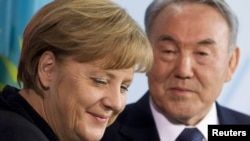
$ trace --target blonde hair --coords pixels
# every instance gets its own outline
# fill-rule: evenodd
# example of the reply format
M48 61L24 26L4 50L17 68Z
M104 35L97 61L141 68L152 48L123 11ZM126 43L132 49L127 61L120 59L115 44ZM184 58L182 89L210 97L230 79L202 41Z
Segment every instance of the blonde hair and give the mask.
M55 0L44 7L35 15L27 26L24 33L23 44L18 70L18 79L19 85L22 81L25 88L32 88L37 91L41 91L37 85L37 68L41 55L46 51L51 51L55 54L57 61L63 63L64 58L72 58L76 61L81 62L90 62L98 60L103 60L103 69L124 69L136 66L136 72L147 72L151 68L153 56L151 47L146 35L137 24L124 9L109 0Z

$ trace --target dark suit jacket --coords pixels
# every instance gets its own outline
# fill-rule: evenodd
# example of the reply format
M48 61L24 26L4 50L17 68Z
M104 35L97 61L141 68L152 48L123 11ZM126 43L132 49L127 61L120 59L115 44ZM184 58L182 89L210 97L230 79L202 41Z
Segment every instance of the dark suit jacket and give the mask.
M116 121L109 127L106 130L102 140L100 141L160 141L154 121L153 116L150 109L149 100L149 92L147 92L139 101L133 104L130 104L126 106L125 110L121 113ZM217 103L216 102L217 112L218 110L219 123L222 124L249 124L250 126L250 117L241 113L229 109L222 106Z

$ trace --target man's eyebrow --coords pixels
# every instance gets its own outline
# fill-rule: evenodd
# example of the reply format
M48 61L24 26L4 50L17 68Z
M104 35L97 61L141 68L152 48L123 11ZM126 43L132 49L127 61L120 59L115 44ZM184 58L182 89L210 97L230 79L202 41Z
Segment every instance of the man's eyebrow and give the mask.
M216 45L216 43L213 39L207 38L205 39L204 39L200 41L199 40L197 44L200 45ZM159 41L168 41L172 42L176 44L178 44L178 41L176 40L172 37L168 35L162 35L159 37Z
M176 40L172 37L168 35L163 35L161 36L160 36L159 40L162 41L169 41L176 42Z
M199 45L215 45L217 43L213 40L208 38L209 39L205 39L198 42Z

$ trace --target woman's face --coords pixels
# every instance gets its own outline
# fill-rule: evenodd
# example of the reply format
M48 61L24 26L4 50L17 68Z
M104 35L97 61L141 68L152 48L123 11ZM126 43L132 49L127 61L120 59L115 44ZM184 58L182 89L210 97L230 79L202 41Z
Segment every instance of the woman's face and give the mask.
M45 112L47 116L47 121L57 135L59 136L60 140L100 140L107 126L114 122L120 112L124 109L126 102L126 96L127 90L132 81L134 73L134 68L115 70L102 70L95 62L89 63L80 63L70 60L61 65L55 65L49 69L49 77L48 81L49 89L45 97Z

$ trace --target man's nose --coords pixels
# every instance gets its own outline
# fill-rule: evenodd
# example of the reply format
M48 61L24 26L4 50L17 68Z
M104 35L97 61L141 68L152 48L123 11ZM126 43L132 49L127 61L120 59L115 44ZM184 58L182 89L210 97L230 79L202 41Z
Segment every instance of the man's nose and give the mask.
M179 56L179 57L176 62L175 66L175 70L174 71L175 77L182 79L191 79L189 78L193 77L194 73L193 70L192 57L185 55L187 56Z

